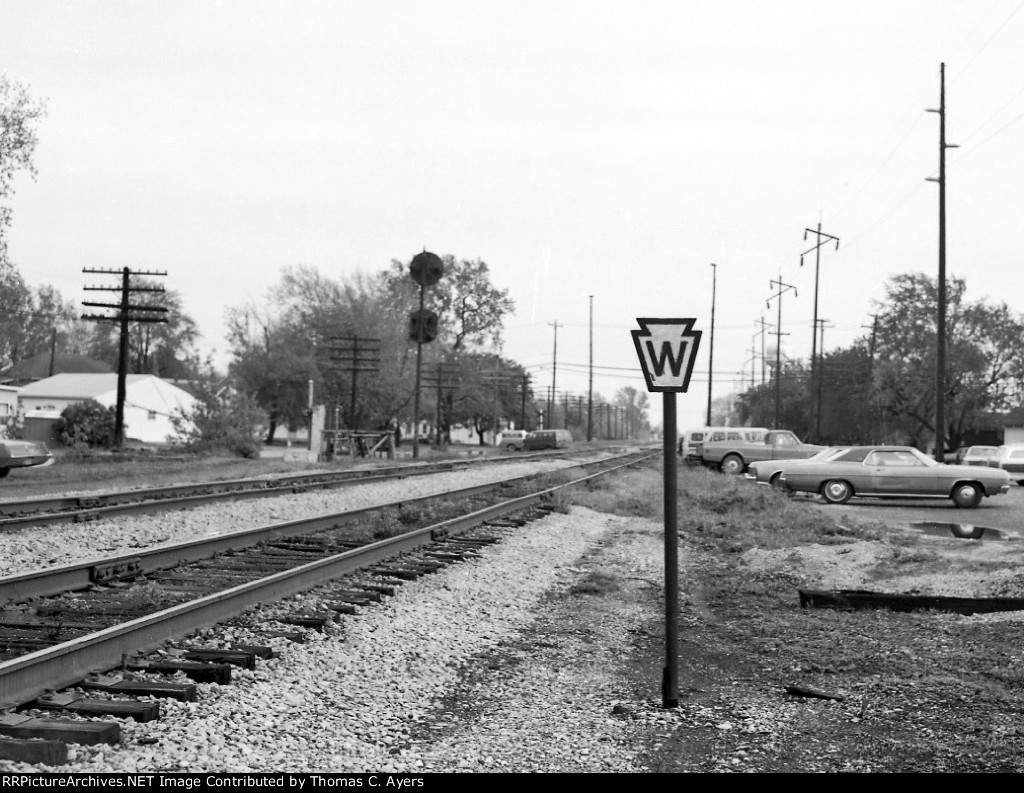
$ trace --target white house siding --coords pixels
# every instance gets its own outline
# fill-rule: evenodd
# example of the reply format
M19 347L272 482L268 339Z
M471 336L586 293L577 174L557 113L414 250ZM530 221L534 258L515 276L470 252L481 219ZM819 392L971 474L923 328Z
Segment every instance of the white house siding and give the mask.
M127 379L124 411L125 439L148 443L165 443L173 439L175 432L170 418L180 410L191 411L197 401L185 391L153 375L129 375ZM26 418L38 418L55 419L67 406L92 399L105 407L117 407L117 374L101 375L92 374L82 375L64 374L41 380L24 387L19 395L20 407Z

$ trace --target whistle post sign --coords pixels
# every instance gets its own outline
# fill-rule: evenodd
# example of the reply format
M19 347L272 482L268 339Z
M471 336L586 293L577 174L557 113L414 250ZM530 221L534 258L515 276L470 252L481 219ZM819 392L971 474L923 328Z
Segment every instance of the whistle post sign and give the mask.
M678 663L679 583L678 548L678 510L676 393L687 391L702 333L693 329L696 320L692 318L636 318L640 328L631 332L649 392L663 392L663 445L665 538L665 624L666 664L663 670L662 685L662 701L665 708L679 707Z
M636 318L641 328L631 332L649 392L687 392L702 332L693 330L696 320L692 318Z

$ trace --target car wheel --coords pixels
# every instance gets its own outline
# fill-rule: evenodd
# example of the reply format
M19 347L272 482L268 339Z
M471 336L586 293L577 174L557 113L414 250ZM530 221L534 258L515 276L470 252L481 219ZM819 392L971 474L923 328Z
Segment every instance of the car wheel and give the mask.
M771 476L769 482L771 487L781 492L789 493L791 492L788 486L782 481L781 472L778 472Z
M823 485L821 489L821 494L829 503L838 504L846 503L853 496L853 491L850 485L846 482L842 480L828 480Z
M4 478L8 476L11 470L9 467L0 467L0 478Z
M517 446L513 443L509 443L505 445L505 449L509 451L515 451Z
M739 475L743 473L744 465L742 458L734 454L730 454L725 458L721 464L721 471L729 475Z
M955 505L962 508L974 508L979 504L983 496L981 489L977 484L968 482L957 484L952 490L951 497Z

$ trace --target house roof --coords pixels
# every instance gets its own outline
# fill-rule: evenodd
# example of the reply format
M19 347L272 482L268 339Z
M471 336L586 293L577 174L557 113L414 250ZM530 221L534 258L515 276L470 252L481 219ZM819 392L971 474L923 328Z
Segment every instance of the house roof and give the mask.
M0 373L0 383L22 384L51 377L51 364L54 375L64 373L109 373L113 371L106 363L80 355L58 353L52 356L52 363L50 353L43 353L19 361Z
M117 373L92 374L86 373L64 373L45 378L22 387L19 393L19 397L36 397L68 399L93 399L115 392L117 388ZM148 379L158 381L169 387L176 387L154 375L146 374L126 374L126 388L130 388L133 383Z

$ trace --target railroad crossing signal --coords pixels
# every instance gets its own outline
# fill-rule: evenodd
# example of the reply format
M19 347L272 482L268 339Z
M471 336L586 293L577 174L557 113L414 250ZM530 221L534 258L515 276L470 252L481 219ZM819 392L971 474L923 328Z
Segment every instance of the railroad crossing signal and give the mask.
M692 318L636 318L641 328L631 332L649 392L687 392L702 332L692 330L696 320Z

